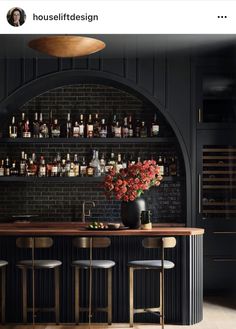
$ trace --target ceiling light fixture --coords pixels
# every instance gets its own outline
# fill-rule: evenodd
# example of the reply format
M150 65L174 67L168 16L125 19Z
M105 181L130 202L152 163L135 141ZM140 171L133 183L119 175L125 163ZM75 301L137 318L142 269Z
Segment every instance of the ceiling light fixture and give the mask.
M106 44L100 40L88 37L78 36L50 36L48 37L44 37L37 39L32 40L28 43L29 47L40 52L53 56L60 57L79 57L89 55L97 52L105 48Z

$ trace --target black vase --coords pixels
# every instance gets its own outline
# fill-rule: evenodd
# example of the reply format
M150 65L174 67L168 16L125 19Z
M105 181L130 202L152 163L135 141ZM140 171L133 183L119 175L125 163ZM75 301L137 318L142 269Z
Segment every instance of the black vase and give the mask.
M146 210L146 202L144 198L140 197L139 197L133 201L125 202L123 201L121 204L121 219L124 226L128 227L131 229L136 229L140 227L141 223L141 212L145 210Z

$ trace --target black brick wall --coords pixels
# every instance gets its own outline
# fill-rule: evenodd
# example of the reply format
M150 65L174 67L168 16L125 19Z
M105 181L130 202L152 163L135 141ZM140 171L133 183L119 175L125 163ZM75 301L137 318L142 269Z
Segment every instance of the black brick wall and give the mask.
M0 183L0 189L1 199L0 206L1 220L8 219L10 215L23 214L30 214L39 215L40 220L79 220L81 213L81 205L83 200L94 200L97 208L92 209L92 219L105 220L119 220L120 212L120 202L106 200L100 183L65 183L45 182L38 180L34 183ZM165 156L178 155L178 173L180 177L171 181L164 182L160 187L151 189L144 196L148 202L148 207L152 210L154 221L171 222L185 222L185 205L186 201L183 162L179 148L174 144L142 144L134 143L122 145L122 139L121 143L114 145L104 144L98 145L88 144L84 145L72 144L49 144L16 144L12 145L4 144L0 146L0 159L4 159L7 154L13 159L19 160L22 149L28 154L35 152L38 158L43 153L47 161L51 161L58 151L64 158L67 153L78 154L80 161L82 156L89 158L93 148L99 149L100 153L110 154L112 150L116 153L139 155L144 159L149 159L152 153L155 157L160 154ZM21 116L19 112L26 112L29 118L33 118L34 111L43 112L44 119L48 120L50 111L52 111L53 117L57 117L61 122L65 122L67 113L70 112L73 121L79 118L79 114L97 113L110 119L115 112L122 119L125 114L131 114L136 118L144 118L147 122L151 122L155 110L151 105L146 103L129 93L107 86L91 84L83 84L63 87L52 90L31 100L14 113L18 121ZM160 123L160 137L173 136L173 132L162 116L158 114L158 119ZM8 122L4 126L6 136Z

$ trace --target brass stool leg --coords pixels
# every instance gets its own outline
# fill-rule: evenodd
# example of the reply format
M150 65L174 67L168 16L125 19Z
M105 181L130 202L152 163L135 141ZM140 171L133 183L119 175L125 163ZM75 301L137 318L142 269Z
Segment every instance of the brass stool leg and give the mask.
M5 304L6 288L6 268L4 267L2 267L1 280L1 310L2 324L6 323L5 322Z
M60 317L59 313L60 301L59 302L60 297L59 286L59 267L56 267L54 270L55 280L54 278L55 282L54 281L55 289L55 312L56 324L59 324L59 315Z
M112 268L109 268L108 271L108 325L111 325L112 323Z
M129 298L130 314L130 327L133 327L134 310L133 300L134 298L133 293L133 289L134 281L133 283L134 277L134 269L131 267L129 267Z
M79 324L79 311L80 313L79 306L79 273L80 275L79 268L77 267L75 267L75 321L76 325Z
M164 277L162 272L160 272L160 322L162 329L164 329Z
M23 306L23 323L27 323L27 270L26 268L22 268L22 290Z

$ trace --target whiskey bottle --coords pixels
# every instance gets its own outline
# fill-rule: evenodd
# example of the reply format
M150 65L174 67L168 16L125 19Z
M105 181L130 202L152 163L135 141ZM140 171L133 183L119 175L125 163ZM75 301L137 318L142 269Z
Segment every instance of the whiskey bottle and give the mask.
M67 138L71 138L72 136L72 124L71 120L70 113L67 113L66 129L66 136Z
M56 177L59 176L58 168L58 164L57 157L55 157L52 164L51 171L51 175L52 177Z
M23 137L23 129L25 122L25 114L23 111L21 114L21 121L19 123L19 133L20 137Z
M84 156L82 159L82 162L80 166L80 175L81 177L85 177L87 174L87 166L86 161Z
M7 156L4 163L4 176L10 176L10 160L8 156Z
M122 128L120 124L119 125L119 121L117 121L115 126L114 129L114 137L119 138L123 137L122 136Z
M169 164L167 158L168 157L164 157L163 161L164 165L164 176L169 176Z
M64 159L63 158L61 162L60 177L65 177L66 175L66 160Z
M59 152L58 152L56 156L57 166L58 176L60 176L61 170L61 156Z
M71 160L70 167L68 174L68 177L74 177L75 175L74 166L74 162L72 161Z
M128 118L126 117L124 117L124 123L122 129L122 137L125 138L129 137L129 131L128 122Z
M83 114L80 114L79 129L79 137L80 137L84 138L85 136L85 125L84 121Z
M28 119L25 119L22 126L22 137L25 138L30 138L31 136L30 126L29 121Z
M107 162L105 168L105 172L108 173L109 171L110 170L115 169L116 164L115 157L114 153L112 152L110 157Z
M76 120L75 123L73 127L73 137L80 137L80 127L78 122Z
M164 174L164 166L163 159L161 155L159 155L157 163L160 169L159 173L162 177Z
M90 177L94 176L94 166L93 168L91 161L86 168L86 176Z
M17 127L15 121L15 116L13 116L12 119L11 125L9 125L9 137L12 138L16 138L17 136Z
M65 175L65 176L69 176L71 165L70 155L71 154L67 153L66 160Z
M47 174L46 166L44 157L42 156L41 155L40 160L38 174L39 177L45 177Z
M117 117L115 113L113 116L113 119L111 125L111 137L115 137L115 128L117 120Z
M20 176L25 176L26 174L26 166L25 153L23 150L21 153L21 158L19 168L19 172Z
M42 113L40 113L39 120L39 137L42 138L49 138L49 129L47 123L43 121L43 117Z
M90 113L89 116L86 128L86 137L89 138L90 138L94 137L94 126L92 120L92 116Z
M132 117L130 114L129 118L128 129L128 137L133 137L134 135L134 131L132 121Z
M101 121L100 133L100 137L102 138L106 138L107 136L107 126L105 122L105 121L104 117Z
M98 152L97 150L93 150L93 157L90 164L94 169L94 171L93 176L97 177L101 176L101 168L99 159Z
M78 155L76 154L74 154L74 175L75 177L79 176L80 172L80 167L78 159Z
M171 157L169 167L169 175L172 176L177 176L177 164L176 157Z
M0 160L0 176L4 176L4 160Z
M60 137L61 131L60 124L58 123L58 119L55 118L53 121L51 128L51 136L52 138L56 138Z
M159 132L159 125L157 121L157 116L155 112L154 117L154 119L151 126L151 137L155 137L158 136Z
M121 155L122 154L118 153L118 157L116 165L116 172L119 173L122 168L123 170L123 164L121 159Z
M10 169L10 176L18 176L19 174L19 170L18 170L16 165L16 161L14 160L12 163L12 165Z
M102 176L105 175L105 167L106 163L104 153L102 153L100 160L101 174Z
M142 138L146 138L147 136L147 127L144 120L143 122L142 120L140 130L140 137Z
M93 137L100 137L100 131L101 127L100 125L99 116L97 112L95 115L95 118L93 126Z
M40 126L38 118L38 114L36 111L34 115L33 128L33 138L39 138L40 132Z
M127 168L127 163L126 156L124 153L122 161L122 168L125 169Z
M34 162L33 157L32 155L32 158L30 158L27 166L26 173L27 176L36 176L37 174L37 164Z

